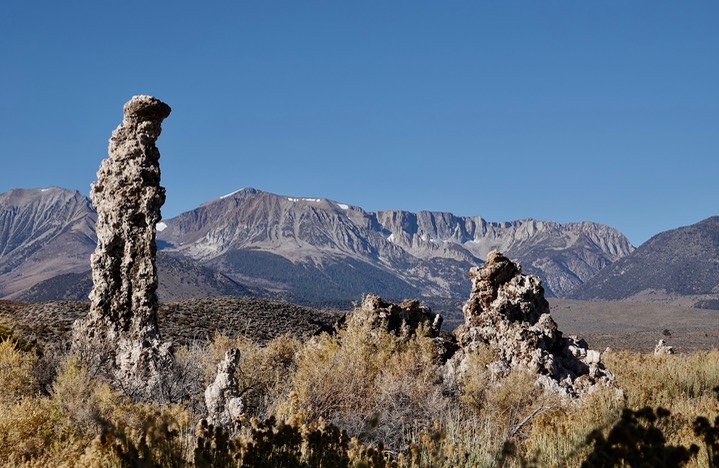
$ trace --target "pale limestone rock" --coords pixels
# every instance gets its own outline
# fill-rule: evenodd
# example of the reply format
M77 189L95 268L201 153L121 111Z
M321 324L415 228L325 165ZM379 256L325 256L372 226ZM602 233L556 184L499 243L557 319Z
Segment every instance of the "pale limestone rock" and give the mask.
M383 327L399 336L406 337L414 336L421 326L425 332L435 343L437 356L443 360L450 358L458 349L455 337L440 327L444 318L439 314L433 313L429 307L422 305L416 300L406 300L399 304L385 302L378 296L370 294L363 299L361 307L354 312L353 318L361 321L370 323L372 327Z
M383 301L379 296L368 294L364 298L360 309L355 313L363 319L370 322L374 325L384 324L387 329L397 334L413 334L421 324L425 326L431 337L438 337L441 330L442 317L438 314L433 313L430 308L422 305L416 300L406 300L399 304L388 303Z
M125 104L122 122L113 133L109 143L109 157L101 162L96 182L92 184L90 196L97 213L97 247L91 258L93 288L90 295L91 309L87 317L74 325L73 344L74 348L106 353L109 365L113 365L119 385L135 394L150 393L159 383L159 371L171 358L170 345L161 343L157 322L158 303L156 294L157 284L155 227L161 218L161 207L165 200L165 189L160 186L159 152L155 143L161 132L161 122L172 112L168 105L151 96L135 96Z
M573 336L564 337L551 317L548 303L545 298L541 282L536 276L522 274L520 266L506 258L500 252L492 251L483 266L470 269L469 275L472 282L472 292L463 309L465 322L454 332L458 339L460 351L448 361L446 374L450 379L460 377L466 366L464 362L468 354L488 344L497 358L487 366L495 379L503 379L513 368L527 369L536 374L538 383L545 387L570 396L578 396L593 390L598 385L608 385L613 379L613 375L602 365L600 352L588 349L586 341Z
M208 412L207 420L211 425L227 427L234 422L240 417L244 410L244 402L239 393L238 383L235 377L235 373L240 361L240 353L238 349L232 348L226 352L224 359L218 365L217 374L213 383L209 385L205 391L205 401Z
M658 356L663 355L671 355L675 354L673 347L668 345L663 339L660 339L656 346L654 351L654 355Z

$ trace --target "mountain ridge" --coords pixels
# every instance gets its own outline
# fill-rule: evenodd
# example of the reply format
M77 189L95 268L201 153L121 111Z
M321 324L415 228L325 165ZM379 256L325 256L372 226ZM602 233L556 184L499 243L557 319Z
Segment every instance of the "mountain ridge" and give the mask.
M450 296L453 291L422 264L435 259L456 263L453 274L456 282L465 275L468 267L480 263L489 251L499 249L511 256L514 252L529 272L542 275L550 292L561 294L582 282L601 268L632 251L633 247L619 231L610 227L588 222L562 224L550 221L520 220L509 222L489 222L480 217L460 217L450 213L423 211L416 213L400 210L366 211L357 206L320 198L303 198L272 194L252 188L245 188L211 200L192 210L165 221L166 226L158 236L169 250L203 261L210 261L231 251L247 249L271 251L291 260L310 259L316 262L336 254L354 258L393 272L405 281L417 282L416 286L426 295ZM545 244L544 256L536 258L531 255L539 240ZM561 277L554 280L543 273L554 270Z
M252 188L244 188L208 201L194 209L157 223L157 237L160 253L167 261L161 262L160 269L173 258L189 263L164 278L172 284L166 300L185 298L180 290L187 285L198 294L226 294L244 290L307 304L348 305L370 291L397 300L409 297L432 298L443 304L467 297L469 289L468 268L481 263L486 252L497 249L523 264L526 272L540 275L549 294L562 295L603 268L632 251L633 247L617 229L591 222L563 223L530 219L494 223L477 216L459 216L446 212L422 211L416 213L400 210L366 211L359 206L327 199L278 195ZM34 270L44 262L21 258L12 265L5 253L0 259L7 266L0 278L0 294L6 297L43 298L46 291L56 291L60 298L79 298L87 288L86 272L95 246L94 229L95 214L88 199L77 192L59 188L42 189L21 189L0 195L1 239L15 239L0 245L5 251L22 252L17 245L38 246L34 251L45 251L53 262L39 274ZM40 221L82 243L60 242L65 238L44 226ZM61 209L70 201L76 209L74 218ZM46 206L36 200L46 200Z
M91 207L89 199L78 192L56 187L49 187L41 189L16 189L0 194L0 274L3 278L0 282L0 296L6 296L33 285L28 283L28 278L36 283L62 273L78 273L86 269L89 262L89 255L95 248L94 232L95 214ZM58 251L66 252L61 259L55 255Z
M698 296L709 295L719 300L719 216L711 216L694 224L673 229L655 235L630 254L621 259L569 294L569 298L584 300L619 300L642 296L657 296L663 300L668 300L673 296Z

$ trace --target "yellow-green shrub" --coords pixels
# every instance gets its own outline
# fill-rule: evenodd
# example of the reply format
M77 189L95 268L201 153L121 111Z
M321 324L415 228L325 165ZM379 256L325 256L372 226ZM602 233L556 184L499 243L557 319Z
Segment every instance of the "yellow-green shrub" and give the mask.
M37 357L32 353L20 350L15 345L14 341L8 339L0 341L0 406L9 405L19 401L22 397L29 396L33 396L38 390L37 382L33 372L34 367L37 361Z
M279 408L279 415L287 418L300 413L308 420L323 419L364 440L381 441L396 450L404 443L403 438L416 426L430 423L433 417L446 404L438 378L434 343L421 332L412 337L399 336L382 329L375 329L368 323L350 318L346 327L333 336L324 333L303 346L297 359L297 369L291 381L291 392L285 404Z

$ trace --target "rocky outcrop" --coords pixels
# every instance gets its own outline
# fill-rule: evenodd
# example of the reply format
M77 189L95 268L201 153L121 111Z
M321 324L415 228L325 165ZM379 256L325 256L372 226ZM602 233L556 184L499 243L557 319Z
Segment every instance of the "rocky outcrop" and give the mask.
M471 269L469 274L472 282L471 294L463 309L465 321L455 332L461 350L447 363L450 374L461 374L467 365L466 360L469 354L484 346L490 346L495 358L488 366L494 379L500 379L514 369L526 369L536 374L538 383L546 388L572 396L578 396L590 391L599 385L609 384L614 376L603 367L600 352L589 349L585 341L572 336L564 337L551 317L548 303L545 298L541 282L536 276L522 274L520 266L494 250L489 254L485 264Z
M416 300L406 300L399 304L386 303L377 295L368 294L364 298L360 308L356 313L359 317L375 326L382 324L390 331L398 335L402 334L409 335L414 334L419 327L423 325L431 337L436 337L440 335L442 320L441 315L433 313L430 308L422 305Z
M364 297L361 307L354 312L351 318L369 324L374 328L383 328L399 336L407 338L415 335L420 328L422 333L431 338L435 342L437 357L443 362L450 358L458 349L456 338L445 330L440 329L443 319L440 314L433 313L431 309L416 300L406 300L399 304L386 302L376 295L369 294Z
M97 247L91 258L93 288L90 296L91 308L87 317L74 325L73 344L76 349L102 350L114 366L118 383L135 394L146 394L159 384L159 369L171 356L169 343L161 344L157 321L158 302L156 294L157 284L155 227L161 218L161 207L165 200L165 190L160 185L159 149L154 145L161 132L161 123L171 112L170 106L150 96L135 96L125 104L122 122L113 133L109 143L109 157L102 162L91 191L91 200L97 213Z
M671 355L675 354L673 347L668 345L663 339L660 339L657 344L654 351L654 355L658 356L665 355Z
M216 377L213 383L208 386L205 392L205 401L208 412L207 421L213 425L226 427L238 419L244 410L244 400L241 398L235 374L240 362L240 353L238 349L232 348L226 352L224 359L219 363Z

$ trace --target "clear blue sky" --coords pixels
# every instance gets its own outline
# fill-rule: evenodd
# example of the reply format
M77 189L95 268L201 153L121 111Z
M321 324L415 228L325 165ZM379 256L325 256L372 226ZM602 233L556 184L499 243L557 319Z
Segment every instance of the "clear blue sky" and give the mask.
M136 94L153 94L173 107L158 143L168 199L163 210L166 219L243 186L284 194L329 198L370 209L438 210L502 221L529 217L564 222L590 220L620 228L636 246L660 231L690 224L719 212L719 1L536 0L518 1L238 1L216 2L3 0L0 4L0 192L19 187L61 186L87 193L127 99Z

